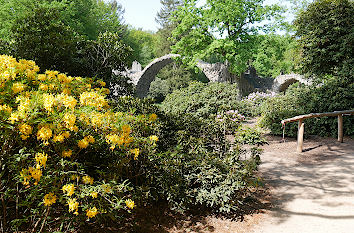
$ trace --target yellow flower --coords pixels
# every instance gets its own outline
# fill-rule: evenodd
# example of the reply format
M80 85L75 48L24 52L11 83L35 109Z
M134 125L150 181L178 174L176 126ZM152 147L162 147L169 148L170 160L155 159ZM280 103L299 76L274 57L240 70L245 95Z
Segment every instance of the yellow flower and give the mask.
M105 193L112 193L112 189L110 185L108 184L102 184L102 188Z
M19 128L20 132L26 136L31 134L32 132L32 128L29 124L25 123L24 123L20 125L19 124Z
M133 202L131 199L129 199L125 201L126 206L131 209L133 209L135 206L134 200Z
M69 149L68 151L63 151L62 154L63 157L71 157L72 153L72 150Z
M65 127L71 130L73 130L75 122L76 122L76 116L74 114L67 112L64 114L63 121L65 123Z
M45 74L38 74L38 77L37 75L38 80L43 81L45 81L47 77L46 76Z
M78 141L78 147L82 149L87 148L89 144L89 143L85 138L83 139Z
M79 203L77 202L75 198L71 199L70 197L67 202L67 203L69 207L69 212L75 212L73 211L77 212L78 210Z
M70 95L71 94L71 90L67 88L64 88L62 92L63 94Z
M136 160L137 159L140 152L139 148L136 148L129 151L134 155L134 160Z
M88 141L90 143L94 143L95 141L94 137L90 135L89 135L84 138L84 139Z
M157 115L153 113L153 114L150 115L149 120L152 121L156 121L157 119Z
M157 141L158 141L158 137L156 135L152 135L148 138L154 143Z
M98 193L94 191L92 192L91 193L92 198L97 198L98 194Z
M102 124L102 120L104 115L99 113L96 113L92 115L91 118L91 125L95 127L100 127Z
M23 182L24 185L28 185L29 183L30 178L31 180L31 175L29 171L29 169L22 169L21 173L20 171L20 176L24 179Z
M66 131L63 133L62 134L65 138L69 138L70 136L70 132Z
M70 76L67 76L64 74L59 74L58 76L58 80L63 83L69 83L74 79Z
M20 97L16 98L16 102L18 102L19 100L20 103L18 107L18 111L22 114L23 117L25 117L25 113L29 110L30 106L30 99L26 97Z
M39 164L41 166L45 167L46 165L47 160L48 156L47 154L43 153L38 153L35 155L35 159L38 165Z
M69 108L74 109L77 104L77 100L73 97L66 94L60 94L56 96L56 101L57 103L61 103L67 108Z
M23 91L26 87L26 85L22 83L16 82L18 83L14 83L12 87L12 89L15 94Z
M67 184L63 186L62 189L63 193L67 195L68 196L72 196L74 194L75 188L74 184Z
M52 134L52 130L49 127L45 126L41 128L40 129L37 133L37 139L40 140L46 141L51 138Z
M29 167L29 169L28 169L31 174L31 175L33 178L34 180L35 178L35 183L33 184L37 185L42 175L42 173L41 169L37 167L38 168Z
M48 112L52 112L53 110L52 108L55 102L55 98L54 96L50 94L44 93L42 97L43 99L43 106Z
M48 85L42 83L39 85L39 89L45 91L49 90L48 89Z
M103 87L107 85L106 84L105 82L100 80L99 82L98 80L99 84Z
M19 113L17 112L13 112L15 113L11 113L10 118L9 116L8 121L10 121L11 124L14 124L15 121L19 121Z
M86 214L88 218L92 218L96 216L98 213L98 211L96 207L94 207L86 210Z
M63 142L65 138L63 134L58 134L60 135L54 135L53 137L53 141L56 142Z
M72 180L76 180L78 182L80 178L80 176L75 174L74 174L72 175L71 175L70 179Z
M84 176L83 178L82 176L83 183L86 184L91 184L92 185L94 181L94 179L92 177L88 176Z
M46 73L47 77L49 80L56 77L57 74L58 76L59 72L57 71L46 70L45 75Z
M56 195L55 195L51 192L47 194L44 197L43 201L45 206L50 206L55 203L57 198Z
M103 96L93 91L89 91L91 92L84 92L80 94L80 104L84 106L90 106L95 107L99 109L103 108L103 107L107 106L107 102Z
M114 150L117 144L118 144L118 146L122 145L124 142L123 138L120 137L116 134L112 134L114 135L107 135L106 138L106 142L109 144L111 144L110 149L113 150Z
M129 125L123 125L122 127L122 131L124 135L129 135L131 133L131 129Z
M12 112L12 108L6 104L2 105L0 105L0 111L4 111L10 113Z

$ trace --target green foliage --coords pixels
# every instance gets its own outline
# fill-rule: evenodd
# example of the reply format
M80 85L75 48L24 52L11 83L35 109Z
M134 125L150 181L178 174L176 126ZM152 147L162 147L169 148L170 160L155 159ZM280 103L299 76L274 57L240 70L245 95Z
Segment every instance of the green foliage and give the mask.
M169 113L182 115L188 113L193 115L196 117L206 119L211 118L215 119L215 117L218 112L230 110L238 110L242 115L244 112L244 105L239 100L239 92L236 84L220 83L208 83L192 82L187 88L183 88L175 91L166 97L163 103L162 101L161 107L165 112Z
M135 170L138 157L147 157L150 152L155 153L157 137L150 134L153 130L156 117L138 114L134 116L126 112L114 112L105 98L108 90L102 87L105 82L90 78L72 77L56 71L47 71L43 74L38 74L39 68L33 61L23 60L18 61L12 57L0 55L0 81L1 85L0 106L0 140L1 150L0 195L4 209L1 213L1 224L5 232L24 231L31 229L35 232L46 230L52 232L63 227L71 227L76 228L87 219L100 221L110 218L114 219L120 216L122 208L128 210L134 208L134 202L129 200L132 196L127 180L134 180L139 169Z
M262 131L258 128L247 127L246 125L246 127L242 127L237 131L235 135L235 139L238 143L252 145L256 145L258 146L266 144L267 142L262 135Z
M278 135L282 135L281 120L299 115L313 113L330 112L334 111L354 109L354 105L353 101L354 95L354 82L343 80L337 77L332 77L330 76L325 78L323 83L318 86L290 88L284 95L280 95L267 101L262 107L262 124L270 129L273 134ZM307 135L336 136L337 132L337 118L333 117L323 117L319 118L307 119L305 121L305 133ZM353 116L344 116L344 127L346 135L354 135ZM291 123L286 125L286 135L291 136L296 136L297 130L297 123Z
M296 35L299 39L302 50L302 56L301 67L303 72L311 76L314 75L320 78L327 74L333 74L338 76L338 78L347 78L352 80L354 75L353 69L354 63L353 43L354 39L354 29L353 25L354 17L354 2L349 0L318 0L310 4L306 10L301 12L295 21L296 31Z
M226 139L224 129L217 124L212 124L207 120L197 118L189 114L178 115L159 112L149 99L142 100L129 97L122 97L115 102L118 111L128 111L134 114L147 114L151 112L157 113L158 117L155 134L159 137L156 154L148 157L140 168L146 183L141 187L140 192L152 200L167 200L172 209L181 211L198 206L203 207L208 207L221 212L228 212L237 208L247 194L247 189L255 184L256 178L253 173L257 166L257 152L254 150L251 160L241 160L244 151L238 148L231 152L230 145Z
M21 58L35 60L42 67L43 71L52 69L67 70L68 64L72 62L75 51L77 39L74 35L74 33L69 27L64 25L60 20L59 10L54 8L40 7L18 19L14 22L12 30L13 38L16 38L14 44L16 56Z
M183 67L175 64L172 64L167 66L160 70L155 80L151 83L149 91L149 95L153 98L159 103L163 101L167 95L178 89L187 87L192 80L192 76L190 72Z
M245 106L245 115L250 116L256 117L261 115L261 106L267 99L272 98L276 96L276 93L274 92L269 91L266 93L256 91L258 92L253 92L251 93L246 97L241 100L241 101Z
M188 153L183 153L178 150L161 154L157 154L154 158L154 163L158 165L150 176L155 182L159 191L169 202L172 209L182 211L189 208L202 207L208 207L220 212L228 212L236 210L242 205L242 201L247 195L247 188L252 187L251 183L255 183L256 178L252 175L257 166L255 158L244 161L240 160L240 152L238 151L233 153L225 154L222 157L215 153L205 151L200 143L191 141L188 143L197 143L192 152Z
M172 20L171 19L171 18L173 14L178 8L179 7L183 5L183 1L177 0L160 0L160 2L162 6L161 10L157 13L157 16L155 20L158 22L161 27L156 34L157 36L158 43L157 44L156 50L157 56L163 56L163 55L171 53L171 47L174 43L169 39L172 35L172 31L177 27L178 23Z
M140 29L131 29L128 33L124 40L128 45L132 48L133 52L132 56L130 58L131 62L133 60L137 60L143 67L149 64L156 56L156 35L150 32L144 31Z
M126 62L132 51L131 48L122 42L118 33L104 32L106 33L101 33L95 41L86 41L83 47L84 47L83 51L80 51L82 58L78 61L85 61L81 64L83 69L82 70L83 74L78 73L83 76L96 76L100 77L107 82L115 81L111 79L113 69L119 70L123 70L126 65Z
M62 0L43 0L39 1L25 0L0 0L1 9L0 10L0 38L7 41L13 40L12 29L16 21L29 15L38 8L45 8L54 9L59 12L59 20L64 23L64 25L69 26L78 34L88 39L93 40L97 39L100 32L119 32L121 36L126 29L122 23L122 17L123 11L121 5L115 1L111 1L110 3L106 3L102 0L74 0L70 1Z
M108 83L116 80L112 75L112 69L121 70L127 65L126 62L131 54L131 48L123 43L118 32L110 32L100 33L96 40L87 40L79 36L68 26L63 23L60 18L60 13L58 9L49 7L36 7L33 12L18 19L12 27L14 40L11 45L9 52L21 58L34 60L44 70L61 70L68 73L73 76L98 76Z
M296 64L298 59L298 48L297 43L294 39L289 36L283 36L271 34L272 35L260 36L259 38L260 42L254 55L252 64L256 69L258 74L265 77L276 77L282 73L287 74L294 72L296 68Z
M233 71L239 74L245 70L248 62L252 56L255 39L255 35L261 30L267 30L269 25L257 26L258 22L280 16L281 8L275 5L269 6L263 6L263 0L208 0L204 6L197 7L197 0L187 0L184 4L175 14L174 18L179 24L172 34L175 45L172 47L174 52L180 54L184 57L183 61L193 66L198 59L206 60L212 56L219 55L224 60L229 62Z

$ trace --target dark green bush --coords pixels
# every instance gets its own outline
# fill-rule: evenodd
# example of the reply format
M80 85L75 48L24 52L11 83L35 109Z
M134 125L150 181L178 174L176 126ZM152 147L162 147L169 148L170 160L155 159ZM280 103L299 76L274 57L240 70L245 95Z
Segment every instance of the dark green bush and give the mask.
M0 51L20 58L34 60L40 67L43 72L46 70L59 70L72 76L93 77L99 77L105 81L108 85L112 82L121 82L123 79L112 75L112 70L123 70L126 66L132 51L130 47L123 43L120 32L107 32L99 33L95 40L89 40L84 36L80 35L62 21L59 9L47 6L37 6L33 11L23 15L16 20L12 28L12 34L13 42L0 42Z
M239 100L239 92L236 84L222 83L208 83L194 82L187 87L173 92L172 94L168 95L161 105L162 110L168 113L183 115L184 114L189 113L196 117L206 119L211 118L215 118L216 114L219 112L230 110L238 110L242 115L246 112L244 103Z
M76 50L76 45L78 38L70 27L63 24L60 20L60 14L59 10L55 8L43 7L39 6L32 11L34 12L29 12L16 20L12 28L12 30L14 41L14 48L15 50L13 55L20 58L34 60L40 67L42 71L49 70L60 70L66 72L72 71L68 69Z
M249 127L245 126L247 127L240 127L238 131L236 132L235 137L236 142L237 142L241 144L256 145L258 146L266 144L267 142L263 136L261 130L257 128L253 128Z
M245 151L238 149L231 151L231 146L226 139L224 129L216 124L211 124L209 120L198 118L190 114L178 115L161 113L148 99L141 100L130 97L121 97L116 100L115 105L117 111L127 111L133 114L147 114L152 112L157 113L158 118L156 122L154 135L158 135L157 150L154 155L144 158L144 162L139 165L140 177L141 182L136 190L138 197L148 197L152 200L167 200L171 208L177 210L184 210L198 206L208 207L221 212L226 212L237 209L247 193L248 188L255 184L256 178L253 173L257 167L257 152L253 150L253 157L248 160L240 160Z
M337 77L326 77L323 82L323 83L309 87L299 87L291 88L284 94L266 101L262 108L262 117L261 121L262 125L271 129L272 134L281 135L282 131L281 120L299 115L313 113L329 112L354 109L354 81L349 79L342 80ZM323 117L319 118L305 119L305 135L336 136L337 132L337 117ZM354 116L344 116L344 123L345 135L354 135ZM291 123L286 125L286 128L285 132L287 136L296 136L297 132L297 123Z

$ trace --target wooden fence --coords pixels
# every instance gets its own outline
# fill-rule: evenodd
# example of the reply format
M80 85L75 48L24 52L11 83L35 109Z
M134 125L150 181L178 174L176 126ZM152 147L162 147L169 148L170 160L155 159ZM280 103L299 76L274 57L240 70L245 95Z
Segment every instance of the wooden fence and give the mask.
M342 143L343 141L343 115L354 115L354 110L347 110L345 111L326 112L324 113L311 113L306 115L302 115L287 119L281 121L282 124L285 128L285 124L288 123L298 121L298 126L297 147L297 152L301 153L302 151L303 153L303 147L304 127L304 120L309 118L313 118L327 116L337 116L338 118L338 141Z

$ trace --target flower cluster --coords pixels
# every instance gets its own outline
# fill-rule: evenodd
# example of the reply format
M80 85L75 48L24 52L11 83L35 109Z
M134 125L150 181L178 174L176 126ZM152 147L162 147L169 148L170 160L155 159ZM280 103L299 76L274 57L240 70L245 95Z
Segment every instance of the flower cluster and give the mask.
M262 101L266 99L275 97L277 94L275 92L269 91L265 93L266 92L257 92L259 91L251 93L243 100L246 101L251 102L257 104Z
M244 116L237 111L239 110L227 110L229 111L218 113L216 117L215 116L215 121L219 124L221 124L225 131L225 133L231 133L239 127L241 122L245 120L245 116Z
M222 122L225 120L229 120L233 122L240 122L245 120L245 116L241 115L243 114L238 113L238 110L229 110L223 113L224 114L219 114L216 116L216 120Z
M30 156L21 158L18 167L19 179L29 192L36 187L41 187L40 200L46 208L50 208L54 205L68 205L67 213L80 215L80 209L85 212L87 218L94 218L97 214L106 212L110 209L100 202L105 202L107 206L112 205L112 210L124 202L121 192L122 188L119 189L104 180L100 180L100 175L91 174L83 162L85 153L92 153L96 149L119 154L125 162L127 157L133 162L149 152L149 148L154 148L158 140L158 136L150 135L149 125L153 125L157 120L157 114L134 116L130 113L116 112L110 107L106 96L109 92L103 81L89 78L73 77L50 69L39 75L39 67L32 61L22 60L18 61L10 56L0 55L0 120L6 123L29 152ZM131 199L125 201L126 209L132 209L135 205ZM138 123L144 126L134 128ZM39 195L30 195L34 197Z

